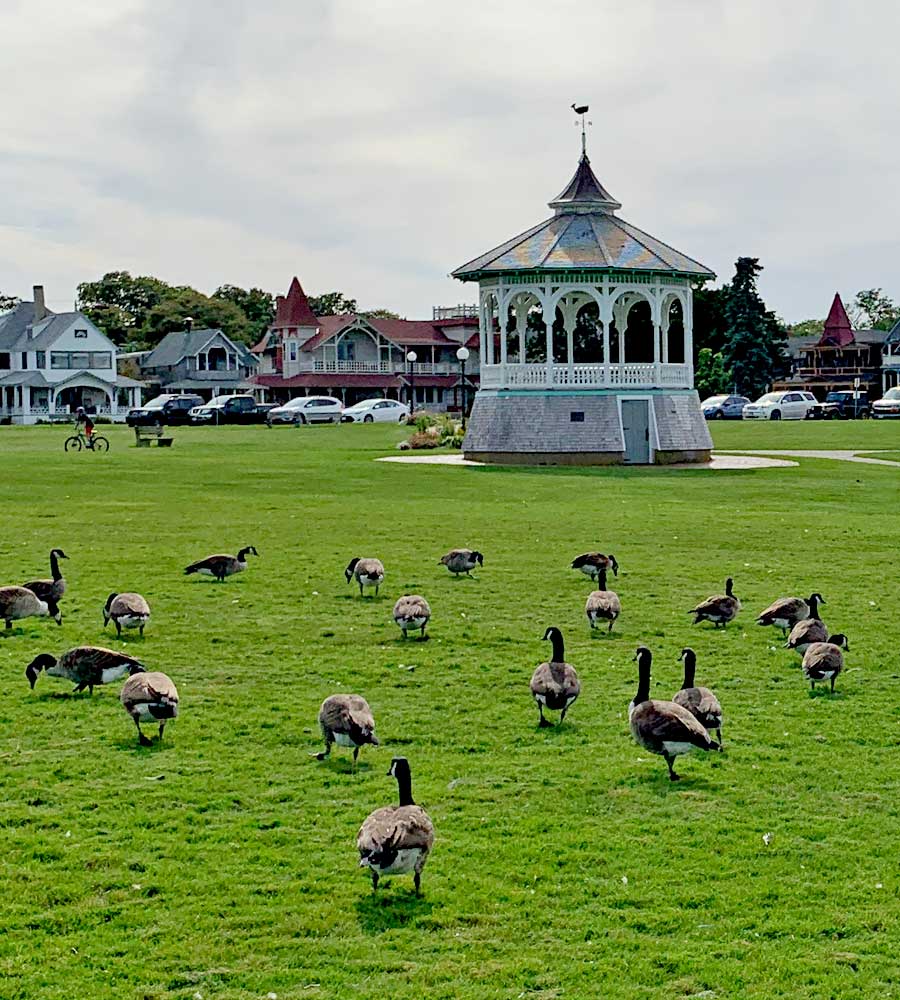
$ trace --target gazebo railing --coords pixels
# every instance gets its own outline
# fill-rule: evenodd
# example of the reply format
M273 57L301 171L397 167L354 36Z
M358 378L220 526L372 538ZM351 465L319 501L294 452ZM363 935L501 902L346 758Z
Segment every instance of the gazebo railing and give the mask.
M481 386L485 388L527 388L558 387L587 388L647 388L670 387L689 388L693 382L689 366L685 364L626 363L622 364L551 364L549 373L547 364L512 364L483 366L481 370Z

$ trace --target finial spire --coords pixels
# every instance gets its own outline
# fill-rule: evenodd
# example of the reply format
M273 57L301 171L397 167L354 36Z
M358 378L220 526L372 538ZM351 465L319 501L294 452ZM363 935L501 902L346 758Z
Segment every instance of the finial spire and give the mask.
M575 113L581 117L581 129L582 151L582 155L586 157L586 125L592 125L592 122L585 122L585 116L589 110L589 105L578 105L574 103L571 106Z

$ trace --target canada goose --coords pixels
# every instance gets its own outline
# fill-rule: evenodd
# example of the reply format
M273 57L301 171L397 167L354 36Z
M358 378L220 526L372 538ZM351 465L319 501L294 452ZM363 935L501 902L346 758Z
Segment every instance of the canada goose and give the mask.
M738 598L733 595L733 581L730 576L726 581L725 594L711 596L687 613L695 615L694 625L706 620L713 622L716 627L725 627L729 621L733 620L741 609L741 604Z
M40 579L23 584L25 588L32 591L39 599L45 602L52 601L57 604L66 591L66 583L59 566L59 560L68 558L61 548L53 548L50 553L51 579Z
M722 721L722 708L716 696L708 688L695 686L696 654L690 647L682 649L680 657L684 662L684 678L682 687L673 697L673 702L685 709L709 732L715 729L720 748L722 743L721 727Z
M784 635L799 621L810 618L818 619L818 605L827 603L819 593L813 593L807 601L800 598L793 597L783 598L776 601L763 611L756 619L757 624L764 626L774 625L781 628Z
M159 739L162 740L166 722L178 716L178 692L173 682L166 674L159 672L140 672L132 675L124 684L120 693L120 699L123 706L135 723L138 731L140 745L149 746L152 742L141 732L141 722L159 722Z
M598 552L590 552L578 556L571 562L571 568L578 569L592 579L597 578L601 570L607 571L611 569L614 575L618 575L618 564L614 554L605 555Z
M127 673L134 674L145 670L144 666L136 659L128 655L101 647L84 646L71 649L57 658L48 653L39 654L26 668L25 674L32 690L41 671L45 671L48 675L67 679L77 684L73 692L78 693L87 688L92 696L94 687L110 683L119 679Z
M60 626L62 618L57 605L52 599L44 600L40 598L30 589L17 586L0 587L0 619L4 620L6 629L11 630L13 621L33 616L52 616Z
M545 719L543 712L545 707L549 710L560 711L559 725L561 725L569 708L579 696L581 688L580 680L574 667L565 661L564 641L561 631L555 627L548 627L542 639L551 641L553 649L551 661L540 664L535 670L530 681L530 689L533 697L539 708L539 725L543 728L552 724Z
M681 780L672 767L677 756L684 754L695 748L707 751L721 749L720 745L711 740L706 730L689 711L673 701L651 700L649 696L652 654L648 647L638 647L635 658L639 665L639 682L637 692L629 707L629 720L631 732L636 742L649 752L663 756L667 764L671 781Z
M399 805L380 808L371 813L361 826L357 838L357 846L360 857L359 866L370 868L373 890L377 890L380 875L406 874L413 871L416 896L420 895L421 874L434 842L434 827L426 811L415 803L411 794L411 776L408 760L402 756L392 760L388 774L396 778L399 792Z
M445 565L450 573L457 577L463 573L469 576L476 565L483 566L483 555L476 550L462 549L454 549L440 559L440 564Z
M144 633L144 628L150 617L150 608L148 603L142 595L135 593L128 592L120 594L111 593L107 599L103 612L104 628L111 619L116 627L117 636L121 636L122 628L131 629L138 628L142 637Z
M251 545L240 549L236 557L228 554L217 554L211 555L188 566L184 570L185 574L199 573L212 576L221 583L227 577L247 569L246 558L248 554L259 555L255 547Z
M361 745L369 744L378 747L379 741L374 732L375 724L371 710L365 699L355 694L331 696L324 701L320 709L318 719L325 741L325 750L314 755L317 760L325 760L331 753L332 746L335 742L340 746L353 747L353 761L356 763Z
M602 569L598 576L598 589L589 594L585 607L585 612L591 628L596 628L597 619L608 621L608 632L612 631L613 625L621 613L621 605L618 595L614 592L607 590L606 571Z
M431 616L431 610L427 601L421 595L405 595L398 599L393 610L393 617L397 625L402 631L402 635L405 640L409 630L421 629L421 639L426 639L425 630Z
M809 645L803 657L802 668L813 690L816 683L830 681L830 689L833 694L836 676L843 670L843 650L849 650L849 644L846 636L841 633L830 636L827 642L816 642Z
M801 654L805 653L806 649L813 643L827 642L829 633L824 623L816 617L810 617L797 622L791 630L787 640L785 646L796 651Z
M359 586L360 593L362 597L364 587L374 587L376 598L385 575L385 570L381 560L374 558L364 558L354 557L349 563L344 572L348 584L355 578Z

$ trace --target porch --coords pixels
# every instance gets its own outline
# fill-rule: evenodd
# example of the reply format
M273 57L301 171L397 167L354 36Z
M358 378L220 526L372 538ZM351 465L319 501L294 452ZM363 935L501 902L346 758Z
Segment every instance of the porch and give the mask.
M113 421L124 421L127 410L140 404L140 393L143 383L125 376L117 376L115 382L109 382L88 372L81 372L58 383L49 383L41 372L23 371L11 373L0 381L0 422L31 425L41 421L64 421L70 419L80 406L91 415L106 417Z
M485 388L534 388L549 387L585 389L682 387L690 384L691 372L687 364L653 363L602 364L566 363L543 364L515 363L482 365L479 384Z

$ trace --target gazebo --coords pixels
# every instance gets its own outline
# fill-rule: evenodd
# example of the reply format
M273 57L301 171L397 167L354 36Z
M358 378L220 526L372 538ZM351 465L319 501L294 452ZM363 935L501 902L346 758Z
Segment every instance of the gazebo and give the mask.
M451 272L454 278L479 282L480 380L463 448L466 458L507 464L642 464L708 460L712 444L693 384L692 345L692 287L695 282L716 277L708 268L615 215L621 205L606 190L592 171L582 128L582 154L576 172L561 194L549 203L554 215Z

